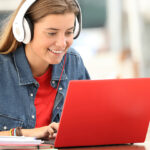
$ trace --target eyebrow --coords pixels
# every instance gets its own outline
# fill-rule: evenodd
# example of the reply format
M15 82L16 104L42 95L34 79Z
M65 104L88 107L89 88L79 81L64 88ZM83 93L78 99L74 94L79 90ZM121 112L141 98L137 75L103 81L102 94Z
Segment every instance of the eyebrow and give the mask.
M60 29L52 28L46 28L46 30L53 30L58 31ZM69 28L66 30L71 30L75 28L73 27Z

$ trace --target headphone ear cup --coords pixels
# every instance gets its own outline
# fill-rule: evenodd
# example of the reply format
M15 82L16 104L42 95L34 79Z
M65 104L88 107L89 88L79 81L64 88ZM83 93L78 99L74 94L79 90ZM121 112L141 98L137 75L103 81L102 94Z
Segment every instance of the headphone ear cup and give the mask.
M24 40L22 42L25 44L29 43L32 39L33 35L33 26L29 18L28 17L24 17L23 20L24 36Z
M75 39L79 36L82 29L82 14L80 6L78 0L74 0L79 9L79 13L76 17L75 24L74 35L74 39Z
M75 24L74 34L74 38L75 40L78 36L80 31L80 25L77 18L76 17Z

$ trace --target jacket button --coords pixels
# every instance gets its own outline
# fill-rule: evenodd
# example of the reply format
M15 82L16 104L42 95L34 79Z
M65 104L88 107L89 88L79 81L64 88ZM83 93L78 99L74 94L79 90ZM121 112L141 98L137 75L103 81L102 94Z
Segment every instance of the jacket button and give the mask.
M57 109L58 111L60 107L57 107Z
M32 119L36 118L34 117L36 116L32 115Z
M31 93L30 96L33 97L33 93Z
M61 87L59 88L60 92L63 88Z
M6 130L7 130L7 126L4 126L3 129Z
M55 83L55 81L52 81L53 86Z

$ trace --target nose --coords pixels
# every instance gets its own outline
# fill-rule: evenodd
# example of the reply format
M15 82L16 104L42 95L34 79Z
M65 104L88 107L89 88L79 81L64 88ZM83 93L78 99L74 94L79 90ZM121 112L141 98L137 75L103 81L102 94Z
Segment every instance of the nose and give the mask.
M65 49L67 44L67 37L66 39L65 35L60 35L59 37L58 35L56 42L56 46L60 48L61 49Z

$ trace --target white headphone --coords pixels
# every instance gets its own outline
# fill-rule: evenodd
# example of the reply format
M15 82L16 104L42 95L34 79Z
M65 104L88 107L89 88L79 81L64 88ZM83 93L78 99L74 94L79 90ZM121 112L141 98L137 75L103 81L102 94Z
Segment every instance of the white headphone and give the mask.
M26 0L23 4L19 10L17 15L16 16L13 23L12 29L14 36L15 37L17 41L22 42L26 44L30 42L32 38L33 34L33 28L31 22L28 18L25 18L25 15L27 11L36 0ZM79 9L79 14L77 15L74 34L74 39L76 39L79 35L81 31L82 27L82 15L80 6L77 0L74 0L77 5Z

